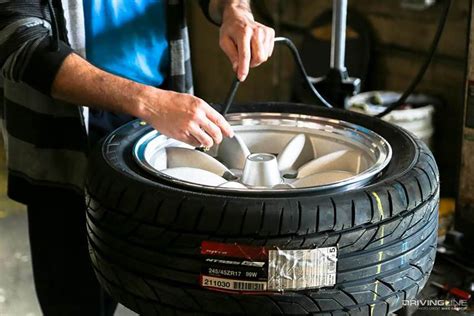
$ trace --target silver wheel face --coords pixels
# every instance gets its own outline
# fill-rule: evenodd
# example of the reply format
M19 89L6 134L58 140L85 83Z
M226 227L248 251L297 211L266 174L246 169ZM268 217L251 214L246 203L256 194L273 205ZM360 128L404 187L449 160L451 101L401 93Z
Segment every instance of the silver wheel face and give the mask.
M228 139L204 152L181 142L152 131L140 138L134 146L133 155L140 167L153 176L164 177L171 181L192 187L211 187L218 190L259 191L281 191L307 189L322 190L359 187L376 177L388 164L392 156L392 150L388 142L378 134L364 127L338 120L321 117L295 114L263 113L240 113L227 115L227 119L233 127L236 137Z

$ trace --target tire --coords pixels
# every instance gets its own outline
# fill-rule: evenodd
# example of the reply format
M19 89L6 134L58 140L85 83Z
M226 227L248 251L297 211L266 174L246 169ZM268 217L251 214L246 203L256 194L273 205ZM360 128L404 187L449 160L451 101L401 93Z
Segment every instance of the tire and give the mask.
M237 106L231 109L235 112L277 112L316 115L355 123L374 131L386 139L392 146L394 156L385 171L365 187L336 192L317 192L310 189L271 193L215 191L205 188L191 188L162 179L152 178L138 167L132 159L132 145L151 128L135 121L120 128L105 139L100 146L91 152L86 186L88 229L91 258L99 281L112 296L131 309L143 315L211 315L216 314L251 315L386 315L402 307L402 301L414 298L424 286L432 268L436 250L439 195L439 173L433 156L423 143L404 130L377 119L350 112L286 103L265 103ZM338 251L336 283L329 287L257 294L227 293L209 290L200 286L200 276L205 266L200 246L207 241L228 245L240 245L288 250L307 249L336 246Z

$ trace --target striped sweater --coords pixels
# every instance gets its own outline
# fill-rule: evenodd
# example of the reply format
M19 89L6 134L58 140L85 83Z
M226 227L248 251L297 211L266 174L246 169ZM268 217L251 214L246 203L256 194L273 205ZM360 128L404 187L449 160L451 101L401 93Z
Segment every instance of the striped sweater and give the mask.
M26 204L41 203L53 199L58 200L72 190L82 195L87 160L88 144L87 140L88 108L80 105L67 104L51 98L50 93L53 80L64 59L73 51L85 57L85 39L82 0L50 0L51 2L40 0L0 0L0 66L2 70L0 78L0 105L0 120L7 158L8 174L8 194L10 198ZM169 88L179 92L192 93L193 89L188 36L184 9L184 0L168 0L167 10L168 38L170 47ZM199 1L207 17L209 1ZM55 42L59 47L52 51L53 35L57 35L60 42Z

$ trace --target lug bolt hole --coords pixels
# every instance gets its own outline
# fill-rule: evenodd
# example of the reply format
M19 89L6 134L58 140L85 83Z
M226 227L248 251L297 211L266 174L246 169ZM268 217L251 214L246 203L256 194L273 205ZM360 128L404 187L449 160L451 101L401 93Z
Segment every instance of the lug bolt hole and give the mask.
M287 173L283 175L283 178L286 179L296 179L297 177L297 173Z

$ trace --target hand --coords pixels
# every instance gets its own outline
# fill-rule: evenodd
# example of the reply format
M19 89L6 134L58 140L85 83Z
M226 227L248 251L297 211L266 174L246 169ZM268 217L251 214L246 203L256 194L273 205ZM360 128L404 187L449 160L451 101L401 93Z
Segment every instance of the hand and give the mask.
M222 141L223 137L233 137L233 131L227 120L203 100L188 94L171 92L150 87L140 96L139 107L139 117L143 119L164 135L184 142L194 146L212 147L214 144L218 144Z
M216 143L220 143L223 137L233 137L233 131L225 118L202 100L191 95L163 90L137 83L106 72L92 65L76 54L70 54L63 62L53 83L52 96L70 103L84 104L109 111L129 114L142 119L167 136L174 138L192 145L210 147Z
M274 41L275 33L273 29L266 26L255 21L249 7L236 4L229 4L224 9L222 15L222 24L220 30L220 36L219 45L228 57L237 76L240 81L244 81L248 75L249 67L255 67L266 61L272 54L274 46Z

